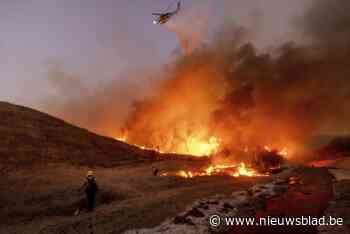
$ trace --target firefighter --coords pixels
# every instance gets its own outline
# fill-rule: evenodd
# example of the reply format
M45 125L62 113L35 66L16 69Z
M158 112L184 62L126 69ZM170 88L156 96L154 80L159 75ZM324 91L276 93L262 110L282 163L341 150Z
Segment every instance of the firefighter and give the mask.
M98 190L98 188L95 177L93 171L88 171L87 173L86 180L81 189L84 189L85 191L87 202L87 207L89 212L91 212L94 210L95 204L96 194Z

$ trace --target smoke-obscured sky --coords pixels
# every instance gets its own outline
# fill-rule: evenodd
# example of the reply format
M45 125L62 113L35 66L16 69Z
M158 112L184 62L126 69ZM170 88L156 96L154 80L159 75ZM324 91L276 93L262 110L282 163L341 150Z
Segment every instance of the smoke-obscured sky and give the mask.
M168 7L174 0L0 0L0 100L3 100L35 107L52 94L51 86L47 78L48 68L51 64L57 64L65 70L82 78L84 82L94 85L110 79L124 79L117 75L126 71L149 67L154 67L168 62L172 55L180 46L175 35L164 27L152 24L152 18L151 13ZM195 12L205 8L208 21L213 25L223 24L227 21L233 21L238 25L245 25L257 31L256 43L262 47L270 46L277 42L299 37L295 29L295 20L308 6L311 0L267 0L183 0L184 12ZM186 17L189 26L192 20L199 20ZM215 28L209 28L208 32L214 34Z

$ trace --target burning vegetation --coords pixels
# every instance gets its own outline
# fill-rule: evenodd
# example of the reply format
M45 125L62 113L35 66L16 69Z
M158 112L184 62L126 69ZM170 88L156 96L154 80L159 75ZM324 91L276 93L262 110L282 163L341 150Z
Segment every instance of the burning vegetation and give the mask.
M302 142L313 134L323 131L340 129L348 126L350 95L349 75L350 35L341 22L349 18L348 14L341 9L350 5L342 0L341 4L321 1L306 15L304 28L312 42L312 46L307 44L298 45L293 43L287 43L267 53L262 53L246 40L244 28L228 27L210 43L204 46L200 46L192 52L178 57L175 62L167 67L165 76L154 95L135 104L121 131L114 136L129 143L162 152L200 156L212 156L213 164L199 171L180 171L177 175L187 177L225 173L233 176L244 175L250 176L259 174L246 165L254 165L265 170L280 166L280 158L269 155L276 148L279 156L293 158L294 153L301 149ZM319 27L325 12L328 16L327 27ZM329 5L337 10L337 14L327 13ZM264 153L256 161L256 151ZM264 151L255 149L267 145Z
M226 175L235 177L244 176L252 177L253 176L263 176L268 174L262 174L258 173L255 169L251 168L248 168L244 162L243 164L243 162L236 165L211 165L203 170L204 171L186 171L182 170L176 173L175 175L185 178L192 178L197 176L201 176L222 175ZM169 175L169 173L168 173L161 174L165 176Z
M123 97L113 97L115 91L97 93L77 102L79 108L86 105L89 112L89 119L102 120L96 123L89 122L87 127L131 144L163 153L171 153L210 157L213 172L229 171L234 168L268 167L263 163L256 166L256 152L263 152L264 145L269 147L271 153L275 148L279 155L288 160L297 158L309 137L324 132L338 132L349 128L350 106L350 86L349 82L350 70L350 32L348 28L350 4L347 0L333 1L321 0L316 2L299 21L305 39L303 43L286 42L269 50L261 51L252 43L247 29L224 22L223 30L217 32L215 37L205 43L199 41L196 33L190 50L176 58L162 70L162 76L156 84L152 84L153 89L150 95L135 102L124 121L117 121L114 125L104 117L109 110L119 117L120 112L114 101L127 99L128 93ZM189 31L176 25L175 21L171 25L173 32ZM207 173L208 168L194 174ZM76 109L70 105L67 110ZM101 101L95 101L101 96Z

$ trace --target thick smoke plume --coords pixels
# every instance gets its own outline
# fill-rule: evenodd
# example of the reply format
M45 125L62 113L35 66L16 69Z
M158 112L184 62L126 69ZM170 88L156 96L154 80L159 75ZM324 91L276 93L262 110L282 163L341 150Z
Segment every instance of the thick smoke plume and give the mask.
M168 69L168 78L161 87L158 95L138 103L125 125L124 131L130 142L171 151L186 147L186 139L194 137L207 141L211 135L220 138L222 149L233 150L267 145L273 147L286 147L296 151L300 143L314 134L324 131L337 131L349 128L348 120L350 116L350 52L350 27L349 2L345 0L337 1L322 0L317 2L303 18L303 29L311 39L311 43L300 45L289 42L268 53L260 53L252 44L244 42L244 29L229 26L213 41L179 58Z
M120 84L114 84L84 97L69 98L65 109L64 113L80 113L90 113L85 119L80 116L70 117L83 126L113 136L124 136L128 142L168 151L183 153L188 152L188 144L192 142L199 145L203 142L210 142L214 137L220 141L220 149L232 151L266 145L272 147L281 148L286 147L291 151L296 151L308 137L323 132L349 130L350 104L350 13L350 2L346 0L331 1L327 0L317 0L300 22L308 43L300 44L288 42L272 51L261 53L247 38L248 30L226 24L213 40L199 43L202 30L197 33L188 33L188 29L181 31L181 27L169 25L181 40L185 53L166 67L162 81L153 86L152 96L138 100L122 125L120 121L126 109L125 97L143 92L137 89L120 88Z
M324 46L333 48L336 47L345 49L349 49L350 41L350 31L349 27L350 23L350 15L349 17L350 4L348 1L342 0L338 1L334 1L320 0L321 1L316 1L312 8L308 11L302 23L305 32L313 38L315 43L316 42L320 43ZM340 51L332 51L335 52L342 52Z

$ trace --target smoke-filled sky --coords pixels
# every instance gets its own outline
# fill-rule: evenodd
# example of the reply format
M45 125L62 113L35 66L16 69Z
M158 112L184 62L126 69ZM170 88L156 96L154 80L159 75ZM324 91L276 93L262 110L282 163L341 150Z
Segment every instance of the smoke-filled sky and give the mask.
M79 82L90 90L111 80L120 80L128 82L136 82L141 79L139 75L123 75L145 70L149 71L169 62L173 55L179 52L180 43L176 35L165 27L152 24L151 13L166 8L173 3L173 0L1 0L0 5L0 75L1 79L0 94L0 99L16 103L40 108L45 110L47 100L64 98L65 93L57 94L56 83L62 83L64 78L56 77L52 83L52 69L61 70L73 77L79 77ZM215 35L217 26L231 21L238 25L243 25L254 29L257 34L253 36L257 44L263 47L273 46L277 42L300 37L295 28L295 20L308 6L310 1L300 0L296 1L282 0L183 0L183 10L177 17L185 16L182 21L189 27L196 27L197 20L205 22L205 32L210 35ZM87 90L69 83L70 88L78 95Z

